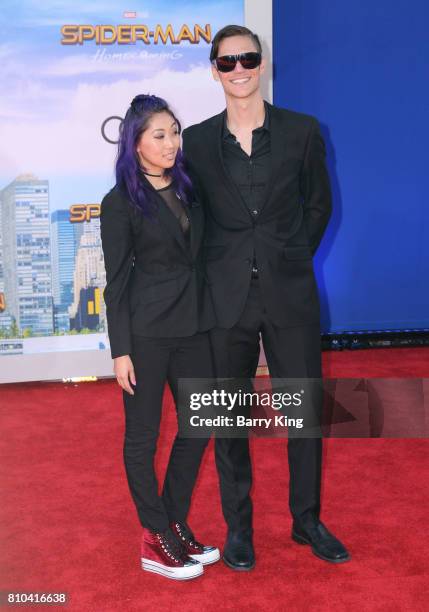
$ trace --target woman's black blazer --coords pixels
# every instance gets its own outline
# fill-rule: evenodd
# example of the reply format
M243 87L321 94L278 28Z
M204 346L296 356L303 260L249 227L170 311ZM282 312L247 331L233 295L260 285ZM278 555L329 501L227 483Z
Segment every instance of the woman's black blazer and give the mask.
M200 246L203 237L204 223L203 210L198 201L194 201L187 209L190 222L190 247L186 243L179 222L160 195L154 192L157 211L153 218L148 218L133 206L123 192L116 185L104 198L101 205L101 236L106 272L106 286L104 294L112 358L131 354L132 334L153 337L184 337L212 328L215 322L211 301L206 286Z

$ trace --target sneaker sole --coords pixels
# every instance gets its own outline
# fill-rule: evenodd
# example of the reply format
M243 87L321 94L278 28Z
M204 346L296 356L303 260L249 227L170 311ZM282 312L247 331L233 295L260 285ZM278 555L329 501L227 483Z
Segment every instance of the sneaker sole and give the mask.
M337 564L344 563L351 560L351 556L349 555L346 557L338 559L332 559L324 556L317 552L311 545L311 542L305 538L299 535L292 532L292 540L301 545L307 545L311 546L311 550L312 550L313 554L319 558L328 562Z
M191 554L188 556L200 562L201 564L205 565L209 565L214 563L220 560L220 553L219 549L215 549L209 553L198 555L200 554Z
M174 580L187 580L195 578L203 574L203 567L201 563L200 566L195 566L179 568L168 568L160 563L143 558L141 558L141 565L143 570L155 573Z

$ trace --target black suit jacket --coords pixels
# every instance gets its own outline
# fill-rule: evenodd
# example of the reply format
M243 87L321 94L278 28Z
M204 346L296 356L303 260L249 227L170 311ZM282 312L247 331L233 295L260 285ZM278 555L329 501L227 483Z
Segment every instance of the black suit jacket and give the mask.
M178 221L159 194L155 194L157 205L157 216L153 219L148 219L135 209L121 190L116 186L104 198L101 205L101 234L106 272L106 286L104 293L112 358L131 353L131 338L132 334L153 337L182 337L206 330L214 325L214 317L211 301L207 294L200 248L203 234L203 210L197 200L187 209L190 222L191 241L188 249Z
M207 213L204 247L207 274L219 327L230 328L236 323L243 309L249 289L254 253L256 257L264 302L270 320L279 327L297 326L319 322L319 302L313 269L312 258L320 242L331 213L331 195L329 178L325 163L325 147L316 118L269 105L272 169L266 189L263 206L256 217L249 212L222 159L221 141L224 112L201 123L187 128L183 133L183 148L192 178L198 188Z

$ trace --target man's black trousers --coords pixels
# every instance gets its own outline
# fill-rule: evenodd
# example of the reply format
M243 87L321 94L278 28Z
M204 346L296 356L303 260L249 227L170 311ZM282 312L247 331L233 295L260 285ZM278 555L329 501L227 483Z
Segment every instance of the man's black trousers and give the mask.
M244 310L237 324L230 329L216 328L210 331L216 373L217 377L253 378L258 364L261 337L271 378L321 378L321 345L319 324L279 329L268 320L258 280L252 280L249 293ZM223 512L229 531L244 532L252 529L252 505L250 494L252 475L248 438L216 438L215 445L216 464L219 476ZM288 454L290 478L289 505L293 518L303 525L318 519L320 511L320 491L322 438L289 438L288 443Z

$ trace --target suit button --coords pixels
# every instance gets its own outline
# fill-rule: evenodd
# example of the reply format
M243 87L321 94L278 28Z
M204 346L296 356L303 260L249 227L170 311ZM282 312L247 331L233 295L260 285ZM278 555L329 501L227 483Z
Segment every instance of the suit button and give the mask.
M258 210L254 209L253 211L252 209L252 214L255 216L259 215L258 214Z

